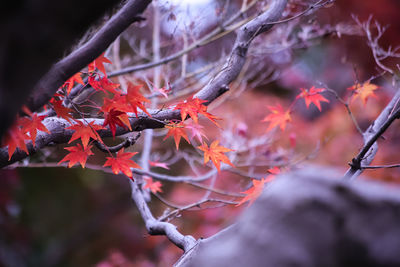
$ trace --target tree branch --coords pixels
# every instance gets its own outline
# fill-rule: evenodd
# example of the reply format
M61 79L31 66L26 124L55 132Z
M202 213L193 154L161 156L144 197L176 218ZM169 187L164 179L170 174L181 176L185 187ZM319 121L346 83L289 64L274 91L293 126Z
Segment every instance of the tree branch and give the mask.
M238 12L234 15L221 26L215 29L195 42L191 44L184 49L171 55L155 61L139 65L131 66L125 68L117 71L115 71L109 74L109 77L112 77L126 74L141 70L149 69L158 66L162 65L175 60L195 49L203 46L217 39L216 36L224 32L226 27L232 23L238 18L242 16L252 7L259 1L257 0L253 0L245 9Z
M228 84L236 79L240 72L245 62L245 57L249 46L251 42L257 35L270 29L274 25L267 23L279 20L288 0L274 0L271 4L268 10L241 27L237 34L237 37L231 53L225 65L216 76L212 78L208 84L194 96L207 101L210 103L229 89ZM48 145L58 143L66 143L71 138L73 131L64 129L70 125L69 121L60 118L53 117L47 118L42 122L52 134L39 132L37 137L36 148L31 145L33 144L28 144L28 150L31 153ZM165 122L173 120L180 120L180 110L170 110L150 111L153 117L149 117L144 114L140 114L138 118L131 118L130 122L133 131L140 131L147 129L164 128ZM8 155L6 147L0 150L0 168L27 157L26 153L18 149L13 155L10 161L8 161ZM112 137L110 129L98 131L101 137ZM85 119L84 123L94 121L95 124L102 125L104 121L103 119ZM117 127L116 136L129 132L126 128Z
M236 79L244 65L248 49L252 40L258 35L272 28L273 24L269 24L269 22L277 21L281 16L284 9L287 3L287 0L277 0L272 2L268 10L244 25L239 29L232 51L225 65L216 76L212 78L206 87L193 96L210 102L227 91L229 83Z
M236 205L240 202L220 199L203 199L196 202L185 206L179 207L177 207L172 211L164 215L159 218L160 221L164 221L168 219L173 216L176 216L183 211L191 210L192 209L197 207L197 208L201 209L201 205L207 203L220 203L224 205ZM217 207L212 207L215 208Z
M36 86L28 102L29 108L34 112L48 102L57 90L66 80L86 66L103 53L110 44L128 27L134 22L143 19L137 16L143 12L151 1L152 0L129 0L121 10L116 14L101 28L99 32L92 37L88 42L54 65L41 79Z
M395 109L398 104L400 100L400 90L398 89L396 93L388 104L383 110L376 120L369 126L367 130L363 133L364 145L358 155L351 160L350 167L347 171L344 176L345 179L353 179L360 175L365 167L369 165L372 161L377 153L378 145L376 142L387 129L394 121L399 118L400 112L400 108Z
M103 152L107 153L109 152L113 153L117 152L123 148L127 148L135 144L140 137L141 135L140 131L135 137L130 137L126 138L123 142L117 145L109 147L104 144L101 143L96 140L94 140L94 144L95 144L97 148Z
M15 120L15 116L29 96L41 77L50 69L54 62L60 59L67 50L71 48L90 26L116 5L121 0L89 0L85 1L73 0L43 0L39 1L31 0L25 0L8 8L4 6L0 26L2 37L0 52L0 139L8 128Z
M154 218L144 198L141 190L138 186L137 183L130 180L130 183L132 191L132 197L145 223L147 231L151 235L164 235L174 244L180 248L185 252L189 251L192 248L196 245L196 240L192 236L188 235L183 235L177 230L175 225L167 222L162 222Z

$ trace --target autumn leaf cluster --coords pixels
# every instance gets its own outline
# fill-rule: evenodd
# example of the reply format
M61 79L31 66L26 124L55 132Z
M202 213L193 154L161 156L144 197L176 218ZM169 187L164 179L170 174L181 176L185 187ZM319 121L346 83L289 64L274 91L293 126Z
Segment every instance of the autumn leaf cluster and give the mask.
M89 157L93 155L94 144L108 148L102 137L102 132L109 130L113 138L127 131L132 131L131 118L150 117L159 111L147 110L146 105L151 101L143 95L144 85L129 82L125 88L108 78L105 64L113 64L103 54L88 65L86 70L76 73L63 84L48 104L44 107L44 111L52 110L56 116L67 121L71 125L65 128L72 133L68 145L74 142L77 144L64 148L69 152L58 163L66 163L70 168L79 163L84 168ZM189 145L195 141L201 144L193 147L203 153L204 164L211 162L220 173L222 164L236 168L227 155L227 153L234 151L221 145L221 140L214 140L208 145L208 139L200 122L199 118L204 117L221 129L221 125L216 121L222 120L208 112L208 102L193 96L182 101L163 108L180 111L180 120L163 121L167 130L164 140L172 137L174 141L176 150L180 150L180 144L183 138ZM52 134L46 126L45 119L48 113L44 112L38 114L23 107L24 116L19 116L16 121L3 140L3 145L8 146L9 160L17 149L29 153L28 147L36 145L38 132L45 134ZM331 92L324 88L317 88L313 86L309 89L300 88L300 92L288 108L284 108L280 103L267 107L269 112L262 121L270 124L266 128L267 133L278 127L282 132L292 123L294 110L296 101L303 99L307 109L313 105L322 113L322 103L331 103L323 94ZM68 96L89 85L95 92L103 94L101 106L92 100L91 107L97 116L103 119L103 123L99 124L91 118L87 118L77 105L68 105L66 100ZM142 168L132 159L138 152L126 152L123 147L115 153L108 150L103 167L110 167L114 174L122 173L133 180L133 170ZM265 184L273 179L281 170L277 168L270 168L266 173L266 177L259 180L252 180L252 187L243 192L244 196L238 206L248 201L253 202L260 194ZM359 98L364 105L370 97L376 97L374 93L379 87L367 81L362 84L358 83L348 88L350 104ZM162 182L154 181L152 177L147 177L145 187L154 193L162 192ZM171 89L153 88L153 92L168 99ZM163 162L153 166L167 167Z

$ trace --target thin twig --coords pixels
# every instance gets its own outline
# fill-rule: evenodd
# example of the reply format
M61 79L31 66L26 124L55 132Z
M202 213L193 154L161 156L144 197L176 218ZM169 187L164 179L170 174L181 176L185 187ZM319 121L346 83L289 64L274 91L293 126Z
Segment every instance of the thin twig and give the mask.
M327 91L333 94L338 101L342 104L343 104L348 114L357 130L362 136L363 134L363 132L359 125L350 108L350 107L349 103L341 98L335 90L329 88L325 85L324 87L326 91Z
M142 190L139 187L135 181L129 180L130 182L132 194L132 198L136 205L145 223L147 231L151 235L164 235L174 244L186 252L195 246L196 240L192 236L188 235L183 235L177 230L176 226L170 223L155 219L148 206L143 196Z
M391 168L399 168L400 166L400 164L393 164L389 165L384 165L368 166L361 166L362 169L376 169Z
M362 166L368 166L372 161L377 151L378 147L376 142L387 129L395 120L399 118L400 112L400 108L397 108L395 112L394 110L400 98L400 90L398 89L396 93L391 100L378 117L369 127L363 134L364 140L364 145L358 155L352 159L351 163L349 163L350 167L347 171L344 176L345 179L353 179L362 173Z
M110 152L114 153L117 152L123 148L127 148L135 144L140 137L141 135L140 131L135 137L129 136L131 137L126 138L123 142L117 145L113 146L106 146L105 144L101 143L96 140L94 140L94 143L99 150L106 153Z
M197 207L201 209L201 205L207 203L212 202L216 202L225 204L230 205L236 205L240 202L224 200L220 199L204 199L194 203L190 204L176 209L164 215L159 218L160 221L164 221L171 217L171 216L175 216L179 213L183 211L186 211L191 209Z

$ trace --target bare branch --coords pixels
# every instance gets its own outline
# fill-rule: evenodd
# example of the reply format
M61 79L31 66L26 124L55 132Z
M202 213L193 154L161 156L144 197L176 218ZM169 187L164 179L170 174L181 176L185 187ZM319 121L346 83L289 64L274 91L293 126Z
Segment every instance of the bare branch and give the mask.
M393 49L390 47L386 50L379 45L379 41L385 32L388 27L381 26L376 20L374 24L376 31L376 36L373 35L371 23L372 21L372 16L370 16L366 22L362 23L357 17L353 16L353 18L359 26L365 32L368 41L367 45L371 48L372 54L376 64L383 70L393 75L394 73L393 69L388 67L382 63L382 60L392 57L400 57L400 56L397 52L398 48Z
M196 240L192 236L188 235L184 236L177 230L175 225L167 222L163 222L154 218L144 198L141 190L138 186L136 182L130 181L132 192L132 197L144 221L147 230L150 235L164 235L174 244L186 252L192 248L196 245Z
M253 0L247 7L245 10L242 10L234 15L227 21L223 25L223 27L219 27L214 30L197 41L188 46L184 49L176 53L156 61L151 62L140 65L131 66L111 73L108 75L111 77L117 76L137 71L151 68L162 65L175 60L195 49L203 46L217 39L216 36L224 32L226 27L232 23L238 18L247 12L250 8L256 4L258 0Z
M61 58L66 51L70 49L85 32L108 11L112 10L120 0L90 0L86 1L72 0L41 0L43 1L26 2L10 6L3 7L4 14L0 26L2 37L0 52L1 57L0 68L0 136L1 138L8 128L15 120L15 116L26 101L34 88L33 87L55 62ZM75 9L79 6L79 12ZM31 4L35 6L30 8Z
M239 29L233 49L225 65L219 72L216 77L212 78L208 84L194 96L207 101L210 103L229 89L228 84L237 78L245 62L247 50L251 42L257 35L270 29L273 25L267 23L277 21L280 17L286 5L287 0L277 0L272 2L268 10L244 25ZM44 123L52 134L39 133L36 142L36 148L32 144L28 144L28 151L32 153L50 144L59 143L65 143L72 137L72 130L66 130L65 128L71 125L65 120L53 117L44 119ZM138 118L131 118L130 121L133 131L141 131L145 129L163 128L165 124L162 122L173 120L180 120L180 114L179 110L162 110L160 111L150 111L153 114L151 118L146 115L141 114ZM0 149L0 168L27 157L25 152L17 150L9 162L6 148ZM112 132L108 129L99 131L101 137L110 137ZM117 127L116 135L121 135L127 133L127 129ZM85 119L86 122L94 121L95 124L103 124L103 119Z
M57 90L66 80L86 66L104 52L109 45L128 27L134 22L143 19L143 18L137 16L143 12L151 1L152 0L131 0L126 3L124 7L107 22L94 37L81 47L57 63L49 70L47 74L43 76L36 86L29 100L28 105L32 111L35 111L47 103Z
M111 147L107 146L106 145L101 143L96 140L94 140L94 144L95 144L97 148L103 152L107 153L109 152L113 153L117 152L123 148L127 148L135 144L140 137L141 135L140 131L135 137L130 137L126 138L123 142L117 145Z
M361 166L362 169L376 169L391 168L399 168L400 166L400 164L393 164L389 165L385 165L369 166Z
M196 207L198 208L202 208L200 206L203 204L211 202L215 202L225 204L233 205L237 205L238 203L239 202L225 200L219 199L204 199L194 203L190 204L182 207L180 207L164 215L159 218L160 221L164 221L173 216L175 216L181 212L184 211L192 209Z
M398 120L400 113L400 108L396 107L400 99L400 90L398 89L396 93L388 104L383 110L376 120L369 126L367 130L363 133L364 145L361 150L356 157L353 158L351 163L349 163L350 167L347 171L344 176L345 179L353 179L360 175L365 167L369 165L372 161L377 153L378 145L376 142L378 139L397 118Z
M271 22L277 21L281 16L284 9L287 3L287 0L278 0L272 2L268 10L241 27L237 33L236 40L231 53L225 65L216 76L211 79L207 86L193 96L204 100L208 100L210 102L222 94L227 91L228 86L239 74L245 63L247 51L252 40L258 35L272 28L273 24L268 24Z
M342 104L343 104L348 114L357 130L362 136L363 134L363 132L359 125L350 108L348 101L343 100L338 94L335 90L329 88L326 84L320 83L321 84L322 84L325 89L329 92L333 94L338 101Z

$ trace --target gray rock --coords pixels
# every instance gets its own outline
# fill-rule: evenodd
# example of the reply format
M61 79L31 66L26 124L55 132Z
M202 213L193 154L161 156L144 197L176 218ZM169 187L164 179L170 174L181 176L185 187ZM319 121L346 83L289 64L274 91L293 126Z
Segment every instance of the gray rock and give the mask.
M400 266L400 188L378 183L363 181L349 183L342 180L340 176L322 169L310 169L306 171L287 174L278 177L275 182L269 184L258 200L243 213L236 224L208 239L201 240L192 250L183 255L176 265L180 267L206 266L231 267L237 266L306 267L321 266L325 267L342 266L346 267L363 266Z

